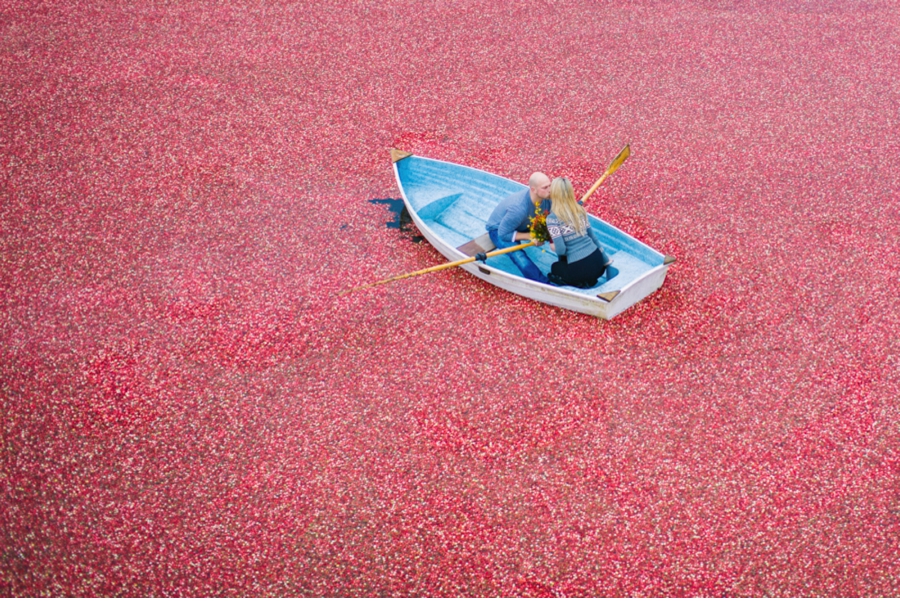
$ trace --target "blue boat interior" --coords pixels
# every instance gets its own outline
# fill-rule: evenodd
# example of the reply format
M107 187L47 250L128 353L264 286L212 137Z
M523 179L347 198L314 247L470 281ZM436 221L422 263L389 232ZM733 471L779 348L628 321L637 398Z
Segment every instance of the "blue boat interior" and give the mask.
M416 213L435 234L454 247L458 247L486 233L484 226L494 207L503 199L511 194L525 189L526 185L472 168L415 156L411 156L396 163L400 181L407 199ZM618 273L613 279L601 278L596 287L587 290L570 287L565 288L592 295L622 288L648 271L663 264L663 255L621 231L592 216L588 216L592 227L600 239L605 251L611 256ZM546 245L524 249L526 253L546 275L558 257ZM487 259L487 266L521 276L520 271L507 256L501 255Z

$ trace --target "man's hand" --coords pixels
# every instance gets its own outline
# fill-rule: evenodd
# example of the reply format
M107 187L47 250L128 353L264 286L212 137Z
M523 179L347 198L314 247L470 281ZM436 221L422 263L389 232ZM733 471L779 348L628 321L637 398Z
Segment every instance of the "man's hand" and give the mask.
M518 243L522 243L532 241L532 237L530 232L517 232L514 236L514 241ZM534 246L541 246L543 243L543 241L534 241Z

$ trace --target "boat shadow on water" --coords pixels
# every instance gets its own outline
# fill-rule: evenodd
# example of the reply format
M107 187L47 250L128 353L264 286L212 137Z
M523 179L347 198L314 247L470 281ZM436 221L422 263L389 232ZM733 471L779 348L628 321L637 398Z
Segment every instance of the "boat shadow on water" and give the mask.
M394 220L386 222L386 227L390 229L398 229L404 237L409 239L414 243L421 243L425 238L418 231L404 203L403 199L387 198L381 199L378 198L367 201L372 204L386 205L391 213L395 216Z

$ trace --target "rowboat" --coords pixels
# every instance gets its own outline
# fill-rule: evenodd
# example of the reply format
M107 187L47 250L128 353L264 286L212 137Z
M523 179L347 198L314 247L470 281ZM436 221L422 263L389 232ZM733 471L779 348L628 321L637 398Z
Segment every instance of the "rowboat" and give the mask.
M456 261L495 249L485 229L485 224L496 205L507 196L525 189L525 185L481 170L448 162L416 156L394 148L391 153L396 178L406 208L419 231L447 260ZM595 216L589 214L590 223L619 272L610 279L602 277L594 288L587 289L539 283L525 278L509 257L505 255L490 257L485 261L474 261L459 266L471 274L504 290L544 303L609 320L661 288L674 257L663 254ZM558 257L546 245L523 250L546 275Z

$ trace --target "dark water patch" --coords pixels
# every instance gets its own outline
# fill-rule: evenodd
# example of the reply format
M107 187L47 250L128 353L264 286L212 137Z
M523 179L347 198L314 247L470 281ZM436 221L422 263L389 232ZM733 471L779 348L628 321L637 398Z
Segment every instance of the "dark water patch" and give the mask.
M388 209L394 214L395 219L385 223L388 228L400 230L403 234L412 234L413 231L417 231L408 212L402 199L384 198L386 199L370 199L368 202L375 204L387 205ZM419 235L410 235L411 242L420 243L424 238Z
M369 199L369 203L387 205L390 211L395 215L396 219L385 224L389 228L402 230L405 225L412 221L402 199L384 198L386 199Z

